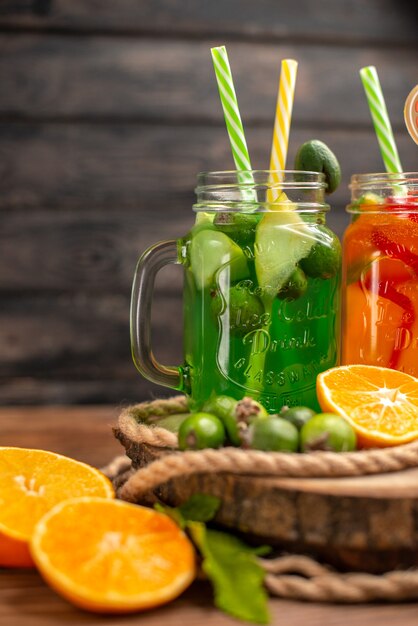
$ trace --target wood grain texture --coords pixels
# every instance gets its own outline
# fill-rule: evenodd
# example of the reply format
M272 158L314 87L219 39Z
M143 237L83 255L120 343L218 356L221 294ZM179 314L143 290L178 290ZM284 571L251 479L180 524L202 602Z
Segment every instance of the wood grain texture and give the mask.
M193 219L191 208L187 206L188 210L168 211L160 222L155 216L155 210L131 211L104 211L94 210L89 212L78 210L57 212L39 211L32 213L19 211L8 216L5 226L0 229L0 288L6 291L31 292L38 290L54 291L58 293L67 292L129 293L138 257L151 244L164 239L173 239L185 235L191 227ZM180 295L183 271L181 267L170 267L161 271L157 284L166 293Z
M326 40L337 43L346 42L354 43L375 42L381 43L416 44L416 7L407 0L349 0L340 3L333 0L320 0L314 3L309 0L283 0L279 3L268 0L216 0L206 3L177 0L153 0L149 2L138 2L134 0L120 0L117 4L111 0L101 0L98 11L96 0L4 0L0 9L1 24L5 26L70 30L75 29L82 31L101 30L108 32L168 34L196 37L209 34L218 36L241 37L248 39L265 39L302 38L310 40Z
M205 626L235 626L237 622L214 609L210 590L207 584L197 582L176 601L162 608L133 616L96 616L77 610L48 588L37 573L18 570L0 570L0 623L9 626L56 626L64 624L84 624L92 626L169 626L205 624ZM110 425L115 423L117 411L114 407L89 408L73 407L69 408L57 407L43 408L29 407L0 409L0 445L28 446L49 449L100 466L109 461L121 447L110 434ZM285 626L300 626L305 623L311 626L344 626L348 623L352 626L362 626L376 621L381 626L416 626L417 603L393 605L378 604L359 606L344 606L301 603L274 599L270 601L272 624L281 624L285 618Z
M88 226L88 212L92 210L136 211L139 229L143 219L145 236L151 244L155 230L167 219L173 224L173 215L184 224L190 219L197 173L201 171L231 169L233 165L226 130L221 127L178 125L173 126L138 124L79 125L0 123L0 209L38 210L49 209L56 213L63 210L82 209L85 213ZM298 145L315 137L327 143L339 157L343 173L343 183L329 201L340 211L349 201L348 183L353 172L382 171L383 166L373 130L320 130L309 127L292 131L289 149L288 162L291 167ZM271 140L271 128L250 127L246 133L254 169L266 169ZM416 166L416 147L405 129L397 137L399 150L405 171L413 171ZM2 220L3 227L7 229L8 217ZM21 214L22 229L27 217ZM155 224L151 225L150 214L155 218ZM146 232L149 225L153 231Z
M126 362L126 369L130 370L129 355L129 303L127 298L118 296L106 296L102 298L83 296L61 296L52 300L47 297L38 296L30 298L6 301L2 306L1 321L2 344L3 348L1 374L6 374L27 376L33 373L64 378L72 372L79 361L78 377L86 377L112 378L121 363Z
M210 587L206 584L197 582L178 599L164 607L133 616L101 616L88 614L76 609L48 588L37 573L33 572L2 570L0 574L0 619L8 626L57 626L62 624L98 626L174 626L195 626L200 623L209 626L236 626L239 622L219 612L213 605ZM300 626L307 623L311 626L347 626L362 626L376 620L380 626L416 626L417 603L395 605L373 604L358 606L345 606L302 603L274 599L269 602L272 617L271 624L282 624L285 615L286 626Z
M112 427L116 420L120 410L118 406L107 406L90 408L58 406L25 408L11 407L0 409L0 446L12 446L41 448L63 454L98 467L105 465L116 455L120 453L120 446L114 439L112 433ZM93 437L96 445L91 445Z
M37 404L41 405L70 404L95 405L116 402L122 406L126 404L132 404L140 400L151 400L157 398L169 397L173 395L173 390L155 385L144 379L138 373L135 380L121 376L111 379L107 377L102 379L96 376L93 380L82 377L77 379L77 370L68 377L54 379L51 372L47 372L43 377L37 373L37 369L33 368L28 376L5 376L0 379L0 404L22 406Z
M117 401L126 398L133 401L168 392L145 381L134 370L129 351L129 293L137 257L152 242L185 234L191 224L194 178L197 170L215 168L230 161L227 139L223 128L114 125L110 127L49 124L19 125L3 125L0 189L0 290L2 301L0 316L0 403ZM181 333L181 267L161 274L155 309L155 349L163 363L179 363ZM346 184L349 169L379 169L380 159L372 132L329 132L320 135L342 156ZM349 220L343 209L349 193L343 187L336 195L328 222L340 236ZM257 163L262 163L269 140L269 129L251 128L248 136ZM312 136L314 131L294 131L292 146ZM413 144L407 137L400 144L402 153L412 154ZM161 298L168 297L170 306L162 306ZM374 161L368 157L372 145L375 150Z
M48 378L52 380L76 380L80 381L109 380L118 380L132 381L133 385L138 387L138 394L142 388L139 384L141 378L134 368L130 352L129 325L129 296L84 294L86 295L65 295L53 298L49 296L33 296L18 299L10 298L3 301L0 316L0 344L2 348L2 357L0 365L0 377ZM180 364L182 360L181 340L182 336L182 305L180 296L170 298L159 293L156 298L152 313L153 345L156 357L165 364Z
M223 127L224 123L209 49L217 40L182 41L158 40L149 38L129 39L92 36L87 38L34 35L15 37L0 34L0 74L2 81L0 96L0 114L32 119L54 117L66 119L80 117L98 120L105 118L130 119L134 121L162 119L172 121L209 122ZM242 43L228 43L228 51L244 124L264 124L271 130L276 102L280 58L298 58L299 66L292 126L339 127L346 125L371 128L370 116L358 70L365 64L375 64L378 68L392 123L396 129L404 129L403 108L406 97L416 82L416 54L407 49L362 47L351 49L342 45L332 49L325 45Z
M161 223L150 218L148 222L143 212L141 219L133 212L109 213L92 212L87 216L81 211L53 213L39 211L35 214L15 214L8 217L7 226L0 230L0 288L9 294L16 293L32 293L36 290L44 290L49 293L76 292L129 294L138 256L152 243L166 239L173 239L186 234L192 224L192 214L180 220L171 211ZM180 265L162 270L157 280L158 291L170 295L180 296L183 272ZM348 217L342 210L330 215L328 222L340 236L348 222Z
M221 525L233 529L259 542L291 551L312 554L335 566L373 573L380 573L399 567L418 567L418 468L378 475L344 478L290 478L242 475L226 472L215 474L207 471L176 477L158 486L154 491L158 498L171 506L178 506L197 493L204 493L220 498L222 502L214 520ZM115 435L121 442L136 468L144 467L170 453L166 450L138 443L122 427L115 430Z
M155 240L183 235L192 221L193 188L197 171L233 167L208 49L212 45L227 42L254 168L267 167L278 75L278 58L295 55L300 61L289 160L289 165L300 143L316 136L329 144L342 160L344 183L333 199L329 224L340 236L348 221L343 209L348 200L347 182L353 172L383 169L358 73L359 66L375 63L378 67L405 169L416 170L416 152L402 122L403 101L416 81L416 7L406 0L317 0L281 0L192 2L180 0L119 0L2 0L0 8L0 403L117 401L122 397L137 401L152 394L166 393L137 376L129 357L127 310L132 273L139 253ZM164 358L174 358L179 345L172 338L181 336L180 317L165 306L156 313L155 343ZM167 272L160 277L158 293L179 305L180 273Z
M154 395L167 395L171 391L156 386L143 379L136 370L131 358L129 332L129 295L64 295L53 298L46 296L6 299L0 313L0 344L2 348L2 356L0 364L0 403L29 404L38 394L40 403L73 402L134 401ZM154 354L165 365L180 365L182 361L182 309L180 297L166 297L161 292L157 293L151 321Z

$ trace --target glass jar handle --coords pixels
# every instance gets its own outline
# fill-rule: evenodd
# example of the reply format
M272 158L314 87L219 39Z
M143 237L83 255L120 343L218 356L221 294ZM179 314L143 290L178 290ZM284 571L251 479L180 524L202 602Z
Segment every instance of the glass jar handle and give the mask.
M130 320L132 357L135 365L141 374L152 382L178 390L183 390L183 373L181 367L165 366L161 364L155 359L151 346L151 313L155 279L158 272L165 266L171 263L178 263L177 243L174 239L157 243L146 250L139 260L136 269L132 290Z

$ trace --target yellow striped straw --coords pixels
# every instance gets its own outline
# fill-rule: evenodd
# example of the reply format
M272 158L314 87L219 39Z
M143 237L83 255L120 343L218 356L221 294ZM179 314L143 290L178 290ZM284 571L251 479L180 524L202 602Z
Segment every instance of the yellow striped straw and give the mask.
M285 170L288 147L288 144L294 96L298 64L296 60L290 59L284 59L281 63L281 69L276 109L273 135L270 160L270 183L280 183L281 179L280 171ZM277 190L274 194L270 189L267 194L269 203L277 197Z

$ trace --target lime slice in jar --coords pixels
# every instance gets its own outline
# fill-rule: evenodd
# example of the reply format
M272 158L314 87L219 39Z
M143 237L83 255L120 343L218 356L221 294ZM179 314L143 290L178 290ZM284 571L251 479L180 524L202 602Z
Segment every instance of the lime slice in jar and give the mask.
M215 213L211 213L200 211L198 211L196 215L195 225L206 224L212 224L214 220L215 216Z
M274 298L284 286L294 271L297 263L308 255L315 241L308 226L301 218L296 210L296 206L288 200L283 193L285 206L281 203L280 208L265 213L257 226L255 242L255 266L258 282L266 297Z
M247 277L249 273L246 257L240 247L227 236L223 233L212 230L206 229L198 232L192 239L190 246L190 264L196 283L197 289L203 289L210 286L215 283L215 274L220 268L229 267L230 271L230 281L237 281Z

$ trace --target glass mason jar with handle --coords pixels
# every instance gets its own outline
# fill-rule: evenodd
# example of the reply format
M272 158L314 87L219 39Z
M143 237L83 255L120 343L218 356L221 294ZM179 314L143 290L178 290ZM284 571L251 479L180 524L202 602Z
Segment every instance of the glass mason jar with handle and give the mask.
M353 176L351 182L351 203L347 208L352 218L344 236L343 251L343 288L342 361L344 365L358 363L394 368L418 377L418 173L393 174L376 173Z
M187 235L177 241L160 242L148 249L139 260L133 286L131 309L131 335L133 359L139 371L151 381L188 393L193 408L198 409L213 394L226 394L240 399L247 394L258 400L272 413L279 411L282 406L307 405L318 410L315 388L316 374L337 364L339 356L339 336L341 247L338 239L326 225L325 220L329 207L324 198L324 175L313 172L282 172L280 188L271 183L268 171L251 171L251 184L242 185L242 174L232 171L199 174L197 187L196 222ZM178 263L184 266L184 363L178 367L162 366L153 356L150 340L151 304L154 280L157 273L166 263Z

